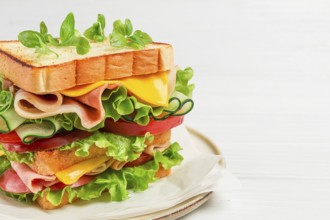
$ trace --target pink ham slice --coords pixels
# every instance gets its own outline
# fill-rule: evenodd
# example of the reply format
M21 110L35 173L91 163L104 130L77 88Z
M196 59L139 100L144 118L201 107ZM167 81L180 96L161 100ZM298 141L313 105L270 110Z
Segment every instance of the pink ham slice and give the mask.
M47 176L38 174L31 169L30 167L25 164L21 164L17 162L11 162L12 167L16 172L19 177L24 184L31 192L36 193L40 191L46 187L49 186L56 184L58 181L55 176Z
M101 95L108 86L109 85L105 84L82 96L74 98L67 97L63 97L60 93L55 93L52 95L36 95L25 91L21 89L17 93L15 97L14 104L15 110L17 114L24 118L31 119L38 119L57 115L59 114L76 112L81 121L82 126L89 129L95 126L101 122L105 117L105 112L102 105ZM44 101L48 98L46 97L51 97L51 99L48 103Z
M15 167L23 178L22 180L19 174L12 168L10 168L3 173L0 177L0 189L1 189L7 192L16 193L34 193L38 192L46 187L50 187L52 191L53 190L60 190L67 186L61 182L57 181L55 176L43 176L36 173L30 169L27 165L19 166L16 165ZM70 186L73 188L79 187L88 183L93 180L96 176L83 176L75 183ZM32 185L33 190L25 184ZM45 180L47 179L52 179L49 181ZM27 171L27 172L22 174L21 173Z
M0 177L0 187L3 191L7 192L16 193L29 193L31 192L27 186L26 188L26 186L17 174L14 169L10 168L9 167Z
M96 177L94 176L90 176L84 175L86 176L83 176L75 183L71 185L70 184L71 188L74 188L82 186L88 183L94 179ZM61 182L59 182L55 184L51 186L50 185L51 190L60 190L67 186L63 183Z
M48 95L36 95L32 93L24 91L25 90L19 89L15 95L15 107L22 112L26 111L27 112L31 112L31 114L37 114L40 112L51 112L55 111L59 109L63 102L63 97L59 92L47 94Z

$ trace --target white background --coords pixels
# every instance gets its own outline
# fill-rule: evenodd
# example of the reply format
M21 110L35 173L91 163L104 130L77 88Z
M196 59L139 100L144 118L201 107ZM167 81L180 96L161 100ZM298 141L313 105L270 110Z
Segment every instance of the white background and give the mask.
M196 85L194 96L196 106L192 113L186 117L186 123L202 132L213 140L225 155L228 169L239 178L242 184L242 190L216 193L208 203L183 219L330 219L330 213L330 29L330 2L325 0L214 0L210 1L166 0L113 1L107 0L46 1L0 0L0 39L15 39L19 32L26 29L37 29L40 21L44 20L48 25L51 33L58 33L61 22L69 11L74 12L78 30L85 30L96 18L97 13L104 13L108 21L129 18L133 21L133 26L149 33L155 41L169 42L174 46L176 63L182 67L191 66L195 69L194 81ZM112 23L108 22L108 31Z

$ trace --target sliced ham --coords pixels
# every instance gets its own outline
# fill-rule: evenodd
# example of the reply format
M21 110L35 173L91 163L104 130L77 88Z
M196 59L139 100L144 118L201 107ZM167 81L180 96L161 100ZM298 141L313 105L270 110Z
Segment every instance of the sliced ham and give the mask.
M7 192L16 193L28 193L32 192L30 190L23 182L17 174L14 169L10 168L9 167L0 177L0 187L3 191Z
M21 164L17 162L11 162L12 167L16 172L19 177L24 184L31 192L36 193L47 187L57 183L58 181L55 176L47 176L38 174L31 169L30 167L25 164Z
M48 103L44 101L50 95L37 95L27 92L23 90L19 90L17 95L15 97L14 104L15 110L21 117L29 119L38 119L53 116L60 114L67 113L76 113L81 120L82 127L89 129L95 126L101 122L105 117L105 112L103 108L101 97L103 92L109 86L106 84L82 96L74 98L67 97L63 97L60 93L54 93L53 97L54 103ZM47 107L47 105L51 105L51 107ZM60 106L57 104L61 102Z
M36 193L42 190L47 187L50 187L51 190L60 190L67 186L58 180L57 180L55 176L46 176L38 174L26 165L24 164L20 164L16 162L12 162L12 168L7 169L0 177L0 189L1 189L7 192L16 193ZM77 182L71 185L72 188L80 187L92 181L96 176L89 176L85 175L80 178Z
M113 89L110 85L106 84L105 84L101 86L84 95L76 97L75 96L75 100L79 101L79 102L91 107L100 111L104 109L103 108L101 97L103 93L106 89L111 87L111 89ZM112 86L114 86L113 84Z
M158 144L152 145L146 146L148 147L144 150L144 154L145 153L149 155L153 156L156 150L162 152L166 150L170 145L170 141L168 141L162 144Z
M71 188L76 188L84 185L92 181L95 177L96 176L89 176L85 175L83 176L75 183L71 185L70 184ZM51 190L60 190L66 187L67 185L63 184L65 183L59 182L55 184L50 187Z
M53 112L59 109L60 107L63 103L63 96L58 92L52 93L45 95L38 95L19 89L15 95L15 111L20 110L20 112L30 112L33 114L37 114L40 112ZM31 119L33 118L28 118Z

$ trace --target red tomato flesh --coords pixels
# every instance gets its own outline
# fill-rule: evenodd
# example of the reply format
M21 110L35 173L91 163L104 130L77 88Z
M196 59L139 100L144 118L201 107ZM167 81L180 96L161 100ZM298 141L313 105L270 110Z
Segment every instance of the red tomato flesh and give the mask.
M29 152L41 151L53 149L73 142L79 140L86 138L92 135L93 133L80 130L76 130L65 134L58 134L53 137L44 139L40 139L30 144L24 144L16 133L15 131L11 132L7 134L1 134L0 137L0 141L6 150L8 151L20 153Z
M125 167L132 167L141 165L147 162L148 161L152 160L153 158L152 156L147 154L143 152L138 159L135 160L127 163L126 162Z
M183 123L184 116L173 116L163 120L156 120L150 119L150 120L149 124L145 126L139 125L133 122L129 122L121 120L120 120L116 122L111 119L107 119L105 122L105 126L102 130L113 133L126 136L142 136L146 133L148 132L152 134L158 134L162 133Z
M12 132L4 134L0 134L0 143L22 143L21 139L20 138L15 131L12 131Z

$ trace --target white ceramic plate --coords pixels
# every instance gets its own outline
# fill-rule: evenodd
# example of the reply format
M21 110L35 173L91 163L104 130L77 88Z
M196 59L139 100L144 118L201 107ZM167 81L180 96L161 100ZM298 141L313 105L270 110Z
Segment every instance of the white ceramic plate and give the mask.
M57 210L49 211L40 210L38 207L19 203L9 198L1 197L0 204L0 219L16 220L21 219L27 220L38 219L109 219L110 212L107 210L108 204L101 201L97 202L88 202L80 201ZM132 215L135 216L127 219L127 220L148 219L153 219L170 220L179 218L191 212L199 207L207 201L213 193L211 192L205 192L185 200L184 201L169 208L155 211L151 213L141 215ZM184 138L190 139L189 141L195 145L198 151L201 151L210 154L220 155L221 153L215 144L209 139L196 130L188 127L186 132L184 128L180 130L183 131L182 135L186 134L185 136L180 142L184 142ZM224 160L220 160L220 164L224 166ZM111 206L115 209L116 205L115 203ZM180 137L181 133L177 133Z
M211 196L213 192L206 192L189 199L168 209L145 215L128 219L125 220L140 220L147 219L168 220L173 220L182 217L187 214L195 210L206 202ZM218 155L222 155L220 149L208 138L198 131L190 127L186 127L191 136L195 145L199 148L198 149L204 152L210 153ZM222 158L219 163L223 166L225 166L225 162Z

